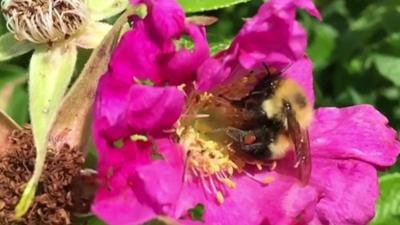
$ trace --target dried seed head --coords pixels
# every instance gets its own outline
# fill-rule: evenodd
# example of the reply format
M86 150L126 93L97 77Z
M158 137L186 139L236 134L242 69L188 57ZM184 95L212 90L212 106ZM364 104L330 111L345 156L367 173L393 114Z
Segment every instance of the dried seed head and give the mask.
M36 43L49 43L63 40L74 34L86 23L88 15L84 0L3 0L1 5L3 14L6 19L8 28L15 36L19 40L27 40Z
M73 180L80 176L81 167L84 161L83 153L78 149L65 145L60 149L49 148L43 173L41 177L36 195L33 203L27 214L20 219L14 218L14 209L25 187L26 183L32 175L35 162L35 149L33 143L32 131L29 127L25 127L21 130L15 130L9 137L9 148L6 155L2 156L0 160L0 224L37 225L68 225L72 224L71 217L71 212L75 207L73 199L77 198L72 191Z

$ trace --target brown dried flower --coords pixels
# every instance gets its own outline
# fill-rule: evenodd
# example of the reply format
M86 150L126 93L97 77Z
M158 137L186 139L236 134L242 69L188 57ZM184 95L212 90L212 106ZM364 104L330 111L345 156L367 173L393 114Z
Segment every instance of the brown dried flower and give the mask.
M59 41L67 38L77 32L87 20L88 14L85 4L83 0L4 0L2 3L2 10L7 22L7 27L15 36L19 40L27 40L36 43L46 43Z
M32 133L29 127L25 127L21 130L16 130L9 136L10 148L0 162L0 224L43 225L64 225L71 224L71 213L69 210L73 205L72 194L71 192L72 180L80 174L81 167L84 162L84 158L82 152L77 149L71 148L66 144L60 149L49 149L46 160L44 172L41 177L37 193L33 204L26 215L17 221L14 216L14 210L27 182L31 176L34 168L35 158L35 151L32 138Z

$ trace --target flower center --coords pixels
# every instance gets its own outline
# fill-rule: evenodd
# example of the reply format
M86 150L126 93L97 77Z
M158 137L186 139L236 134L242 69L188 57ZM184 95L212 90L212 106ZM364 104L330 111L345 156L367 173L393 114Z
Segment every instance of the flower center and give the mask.
M229 190L237 187L232 177L240 173L263 185L273 182L273 177L269 176L261 178L257 177L246 171L249 164L255 165L260 171L266 164L272 171L276 165L276 162L268 163L264 161L252 160L239 152L237 144L233 143L232 138L229 134L229 130L238 126L242 123L241 111L231 103L228 99L241 99L249 95L249 86L253 86L258 81L252 74L238 79L232 82L228 85L223 85L211 92L197 93L193 91L187 92L187 99L185 109L182 116L178 122L177 131L179 142L182 145L186 152L185 172L184 181L187 182L196 179L200 181L205 191L215 196L217 201L221 204L224 202L224 197ZM254 141L250 137L244 140L250 142Z
M240 158L236 157L230 144L223 138L224 134L224 130L215 127L223 127L224 122L222 112L219 105L213 95L208 93L202 94L193 94L188 97L186 110L179 122L177 133L179 137L179 141L186 151L186 162L185 181L191 181L195 178L199 178L205 191L214 195L219 203L223 203L224 199L224 194L227 188L235 188L237 184L231 179L235 172L240 172L245 164Z
M85 4L83 0L4 0L2 3L2 11L7 23L7 27L15 36L19 40L27 40L36 43L49 43L63 40L74 34L83 27L81 26L86 23L88 14Z

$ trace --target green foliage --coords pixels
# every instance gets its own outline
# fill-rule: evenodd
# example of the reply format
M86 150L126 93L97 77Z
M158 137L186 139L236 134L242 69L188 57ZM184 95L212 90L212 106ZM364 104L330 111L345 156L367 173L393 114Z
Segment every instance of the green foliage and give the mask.
M30 51L34 48L34 44L24 41L17 41L11 33L7 33L1 36L0 37L0 61L4 61L15 57L26 53Z
M371 223L371 225L388 225L386 224L395 225L400 225L400 197L399 193L400 187L400 173L395 173L391 174L385 175L381 177L379 182L380 190L381 195L378 201L376 211L376 215L374 219Z
M400 19L400 2L395 0L373 1L351 1L337 0L333 1L321 0L317 4L324 17L323 24L301 13L302 23L307 29L309 36L309 44L308 53L314 63L314 71L317 106L346 106L356 104L372 104L387 116L392 126L400 129L400 87L400 71L399 67L400 57L400 30L398 26Z
M73 220L73 224L86 225L107 225L99 219L94 216L88 216L90 217L76 218L75 218L74 222Z
M400 73L400 57L396 57L392 56L378 54L373 58L377 68L378 72L384 77L393 82L394 85L399 86L400 86L400 81L399 77Z
M182 6L186 12L191 13L198 12L202 12L212 10L214 10L227 7L240 3L242 3L250 1L251 0L178 0L178 1Z
M15 65L9 64L0 64L0 109L4 110L11 118L21 125L27 122L28 118L28 96L26 88L27 72L24 68Z
M13 91L10 100L11 104L8 104L7 108L6 109L6 113L16 122L21 125L27 123L29 115L28 110L28 99L29 99L27 91L25 86L23 85L18 85Z
M87 223L89 225L107 225L98 219L94 217L93 217L89 219Z
M188 210L189 215L192 220L197 221L202 221L203 219L203 215L205 211L205 209L204 205L199 203L200 204L198 204L193 208Z

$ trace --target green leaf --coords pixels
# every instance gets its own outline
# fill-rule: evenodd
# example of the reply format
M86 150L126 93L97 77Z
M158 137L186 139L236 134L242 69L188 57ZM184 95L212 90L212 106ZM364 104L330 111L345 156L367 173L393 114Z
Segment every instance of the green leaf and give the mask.
M391 81L397 86L400 86L400 57L391 56L387 55L377 54L373 56L374 62L375 64L377 69L382 76Z
M77 217L73 218L72 224L77 225L105 225L107 224L101 221L101 220L94 216L90 216L86 217Z
M231 43L231 40L229 39L224 39L226 40L222 40L217 42L211 42L210 45L210 50L212 55L214 55L223 50L227 49Z
M315 70L321 69L325 67L329 61L335 48L336 44L337 32L332 26L324 24L315 24L314 29L314 38L309 47L308 50L309 55L313 62Z
M27 123L29 115L28 110L28 103L29 99L27 91L24 84L19 84L19 85L15 87L10 97L8 106L6 107L6 111L8 115L16 121L19 125L23 125Z
M163 216L157 216L157 217L150 220L142 224L143 225L178 225L178 223L174 220L170 218Z
M6 110L10 115L13 118L19 122L26 122L27 117L26 116L28 111L26 107L27 105L27 92L22 86L27 79L27 71L19 66L4 64L0 66L0 109ZM22 118L20 120L19 117L21 114Z
M34 172L16 208L16 216L19 217L25 214L29 208L34 196L44 164L47 148L47 143L50 129L57 114L57 110L71 79L75 65L77 54L76 46L68 42L53 45L52 47L42 46L35 51L31 59L29 77L29 103L33 136L36 149L36 159Z
M188 210L188 212L192 220L197 221L201 221L203 220L203 216L205 208L203 204L199 203L193 208Z
M214 10L231 6L236 4L248 2L251 0L178 0L178 1L182 6L187 13L203 12L206 11Z
M153 219L149 221L148 221L141 225L167 225L166 223L157 219Z
M27 71L23 68L15 65L7 64L0 64L0 89L1 89L10 82L21 78L26 76L27 75Z
M383 24L385 28L389 33L394 32L399 32L400 30L398 23L400 20L400 10L392 8L390 8L383 16Z
M11 33L7 33L1 36L0 37L0 61L4 61L26 53L30 51L34 48L34 44L26 41L17 41Z
M388 174L380 177L379 182L380 192L381 194L379 200L378 198L376 213L375 217L371 223L371 225L388 225L386 224L395 225L400 225L400 197L399 193L400 187L400 173L394 173Z
M108 18L117 14L121 12L128 7L128 0L86 0L86 4L90 12L91 18L96 21L99 21Z
M0 35L1 35L7 32L6 23L6 22L3 16L0 15Z
M94 217L93 217L91 218L87 221L87 224L90 225L107 225L98 219Z

